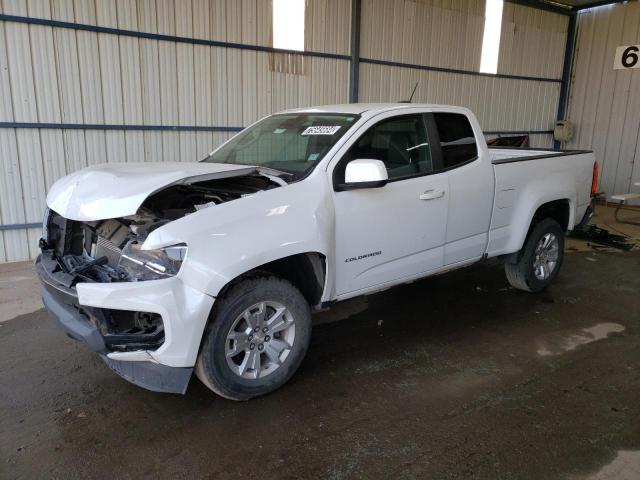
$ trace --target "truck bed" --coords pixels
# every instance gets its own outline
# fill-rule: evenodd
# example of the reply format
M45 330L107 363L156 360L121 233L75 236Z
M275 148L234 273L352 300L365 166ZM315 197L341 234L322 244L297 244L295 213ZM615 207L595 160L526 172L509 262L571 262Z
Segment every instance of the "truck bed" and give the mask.
M565 198L569 206L569 218L564 228L571 230L584 214L590 202L591 186L594 162L593 153L588 151L559 151L540 149L519 149L498 147L489 149L494 169L495 185L495 199L487 252L489 256L513 253L521 248L533 215L538 205L561 198Z
M590 153L592 151L576 150L561 150L545 149L504 147L488 147L493 164L499 164L533 160L553 157L557 157Z

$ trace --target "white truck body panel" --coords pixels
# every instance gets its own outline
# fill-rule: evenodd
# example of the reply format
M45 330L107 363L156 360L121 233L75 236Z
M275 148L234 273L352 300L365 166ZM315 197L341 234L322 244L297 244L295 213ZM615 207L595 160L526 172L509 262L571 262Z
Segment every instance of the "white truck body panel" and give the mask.
M570 210L567 228L571 230L582 218L591 200L589 187L592 178L594 157L590 152L572 155L556 156L527 161L494 164L496 182L495 195L495 206L489 236L489 243L486 254L490 257L518 251L522 246L533 216L540 205L554 200L565 199L569 201ZM494 155L497 161L504 157L505 152L523 153L511 150L502 150ZM549 152L529 151L535 155Z
M469 117L479 145L479 155L476 161L453 170L390 183L381 189L332 192L335 214L336 297L347 298L373 289L378 286L400 283L409 278L417 278L458 263L481 258L485 250L493 200L493 189L486 186L493 185L491 162L481 130L474 116L467 109L452 107L435 107L428 110L464 113ZM336 164L364 131L379 121L399 114L398 107L369 115L349 140L345 142L327 166L329 183ZM425 108L408 105L401 109L402 115L425 112ZM356 262L347 260L363 255L375 254ZM431 198L419 198L427 192L435 196ZM466 208L473 203L474 209Z
M307 180L276 189L257 193L237 200L201 210L173 222L152 232L142 248L153 249L178 243L187 243L189 248L186 259L178 275L184 282L211 296L216 296L225 285L238 276L268 262L300 253L315 252L328 256L333 246L333 206L328 197L328 190L318 178Z
M199 345L202 333L214 302L214 298L191 286L177 278L173 278L132 283L126 282L112 284L94 283L81 283L77 285L78 298L81 305L100 308L116 308L126 310L151 312L160 314L164 321L165 342L156 351L148 351L146 355L141 355L137 352L114 352L107 354L111 358L120 360L151 361L174 367L191 366L195 364L198 350L194 345Z
M147 197L160 189L176 183L222 177L252 170L252 167L224 164L173 162L147 162L145 163L115 163L90 166L60 179L52 186L47 196L47 206L68 219L80 221L100 220L134 215Z
M231 280L264 264L296 254L314 252L324 256L326 268L322 302L340 300L473 263L479 259L517 252L521 249L532 219L539 205L556 200L568 200L570 208L569 230L579 221L589 204L593 157L591 153L565 155L559 152L488 149L475 116L466 108L433 105L395 104L357 104L293 110L288 112L358 113L360 117L306 177L295 183L263 191L197 211L152 230L141 247L146 251L183 243L189 248L179 273L172 279L135 283L81 283L77 285L79 304L101 308L143 310L161 314L165 323L166 343L155 352L111 352L110 357L133 361L149 359L167 366L193 367L204 329L215 298ZM380 120L402 114L453 111L467 116L475 133L478 158L457 168L389 183L381 188L335 191L332 180L333 170L346 151L368 128ZM59 180L50 190L46 204L61 216L80 222L134 215L148 196L170 185L243 174L257 168L238 165L178 162L126 164L91 167ZM522 160L533 155L548 158L500 163L518 158Z

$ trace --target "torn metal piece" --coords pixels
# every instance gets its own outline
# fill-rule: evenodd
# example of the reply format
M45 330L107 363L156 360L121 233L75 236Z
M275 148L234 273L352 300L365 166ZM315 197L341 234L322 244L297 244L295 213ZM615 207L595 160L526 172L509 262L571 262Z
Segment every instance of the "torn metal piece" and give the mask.
M594 243L611 247L626 251L631 250L635 244L628 241L628 237L622 235L612 234L608 230L600 228L594 225L588 225L579 229L575 229L571 234L572 237L588 241Z

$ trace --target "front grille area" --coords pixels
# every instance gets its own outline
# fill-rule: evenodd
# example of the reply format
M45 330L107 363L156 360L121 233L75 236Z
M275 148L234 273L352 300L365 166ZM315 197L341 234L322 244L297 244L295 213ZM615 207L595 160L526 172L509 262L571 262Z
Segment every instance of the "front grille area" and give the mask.
M104 256L108 258L108 264L117 265L119 261L122 254L122 250L118 246L108 239L98 235L96 242L92 246L95 250L95 254L93 255L96 259Z
M55 271L57 264L53 259L50 252L44 252L39 258L36 266L39 276L45 287L57 300L62 305L74 312L77 318L95 328L102 337L108 351L155 350L163 344L165 339L163 319L158 313L99 308L83 306L79 304L75 286L71 287L66 286L58 280L63 274Z
M67 219L50 210L43 231L46 236L40 243L43 254L50 254L57 264L55 271L60 273L59 281L68 288L79 281L104 283L128 280L117 268L121 250L112 240L103 236L100 228L105 222L108 226L111 221L101 222L80 222ZM117 237L126 238L126 227L122 226ZM116 234L111 228L108 233Z
M77 281L106 283L115 282L131 282L161 279L175 276L179 271L186 253L186 245L182 243L164 249L152 250L142 250L142 246L149 233L167 223L167 220L158 219L148 212L144 212L128 217L83 222L66 219L52 211L43 230L46 237L39 243L43 252L50 251L58 263L61 270L68 275L68 286Z
M127 280L116 267L120 259L122 251L115 242L125 242L129 233L128 228L115 221L85 223L66 219L52 211L45 219L44 236L40 243L42 253L37 264L38 273L46 288L50 291L72 311L81 322L86 322L95 328L102 337L108 351L156 350L165 342L163 318L157 313L88 307L79 305L75 285L80 282L85 283L99 282L107 283Z
M98 309L93 308L88 310L90 321L94 323L102 335L106 346L112 351L153 350L159 348L164 342L164 330L162 318L159 314L147 312L139 312L126 310Z

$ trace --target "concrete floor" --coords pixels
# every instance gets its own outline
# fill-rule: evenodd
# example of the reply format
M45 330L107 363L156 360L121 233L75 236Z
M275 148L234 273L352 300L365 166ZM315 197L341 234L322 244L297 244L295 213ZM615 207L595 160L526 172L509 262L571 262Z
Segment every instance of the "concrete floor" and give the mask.
M229 402L212 394L194 378L185 396L156 394L136 387L115 376L97 357L59 332L41 311L29 268L19 264L0 268L0 303L4 322L0 324L0 478L252 478L392 478L640 479L640 252L595 251L582 242L571 241L560 278L544 294L532 295L508 289L501 265L491 262L344 303L317 317L310 351L300 370L288 385L270 396L244 403ZM600 215L600 224L610 221L606 209ZM638 238L639 228L626 231Z

